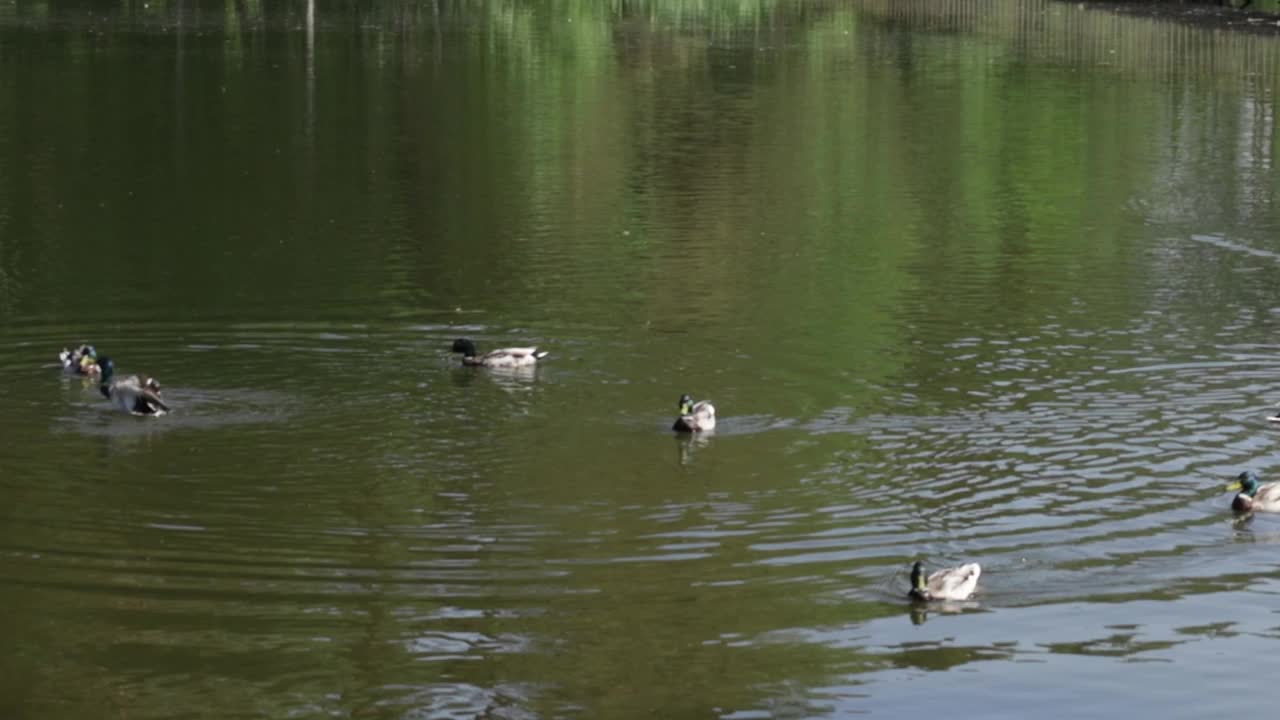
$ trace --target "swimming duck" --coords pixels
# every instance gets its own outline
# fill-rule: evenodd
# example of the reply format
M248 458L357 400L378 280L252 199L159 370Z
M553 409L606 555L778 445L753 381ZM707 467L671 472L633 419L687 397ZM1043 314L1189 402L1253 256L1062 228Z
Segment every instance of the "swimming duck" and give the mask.
M119 379L114 379L114 364L110 358L104 357L97 361L101 373L100 384L100 393L122 410L137 415L162 415L170 409L160 397L160 385L155 379L147 376L130 375Z
M708 401L700 401L695 404L689 394L683 394L679 400L679 415L673 424L672 429L679 432L698 432L714 430L716 424L715 407Z
M953 568L940 569L925 578L923 562L916 561L912 566L909 596L912 600L925 601L948 600L958 601L967 599L974 593L981 571L980 564L972 563Z
M1239 474L1236 481L1227 486L1227 491L1238 491L1232 502L1232 509L1237 512L1280 512L1280 482L1275 482L1263 484L1253 471L1246 471Z
M452 352L464 354L462 360L464 365L498 368L509 368L529 366L548 355L547 351L538 351L537 347L512 347L493 350L481 356L477 356L474 344L470 339L460 338L455 340L452 346Z
M91 345L83 344L73 350L64 347L59 354L59 359L64 372L75 374L92 375L99 373L99 368L96 363L97 357L95 348Z

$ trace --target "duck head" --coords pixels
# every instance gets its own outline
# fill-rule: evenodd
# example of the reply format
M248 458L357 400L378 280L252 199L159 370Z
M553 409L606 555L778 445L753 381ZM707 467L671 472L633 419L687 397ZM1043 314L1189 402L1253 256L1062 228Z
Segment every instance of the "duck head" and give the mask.
M929 593L923 562L915 561L912 566L910 581L912 585L907 595L914 601L926 602L932 599Z
M1239 474L1236 480L1227 486L1227 491L1238 491L1239 494L1251 498L1257 493L1261 486L1261 482L1253 471L1246 471Z
M686 393L681 395L678 402L679 411L680 415L692 415L694 403L690 395Z
M1238 491L1232 502L1232 509L1237 512L1245 513L1252 510L1254 497L1261 487L1261 482L1253 471L1245 471L1238 475L1236 481L1227 486L1227 491Z
M912 590L919 591L925 590L926 586L926 580L923 563L919 561L913 563L910 579Z
M98 358L96 364L100 373L100 391L104 397L110 397L110 387L114 370L114 364L110 357L105 357Z
M458 338L453 343L452 348L452 352L457 353L461 353L466 357L474 357L476 354L474 343L470 340L466 338Z

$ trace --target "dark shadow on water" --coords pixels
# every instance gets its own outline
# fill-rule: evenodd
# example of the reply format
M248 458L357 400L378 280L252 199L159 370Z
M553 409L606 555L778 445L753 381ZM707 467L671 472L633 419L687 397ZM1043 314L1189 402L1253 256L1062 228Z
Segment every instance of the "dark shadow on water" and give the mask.
M450 380L453 385L459 387L469 387L474 385L479 378L479 370L476 368L456 366L450 369L449 374Z

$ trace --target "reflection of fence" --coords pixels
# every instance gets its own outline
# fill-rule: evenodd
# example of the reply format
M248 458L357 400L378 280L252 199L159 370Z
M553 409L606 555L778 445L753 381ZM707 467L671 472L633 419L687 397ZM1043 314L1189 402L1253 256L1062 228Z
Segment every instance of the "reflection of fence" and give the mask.
M1166 142L1156 151L1156 180L1135 200L1147 217L1165 222L1190 221L1198 217L1232 218L1241 224L1272 215L1275 198L1272 173L1278 112L1275 101L1280 80L1280 38L1116 12L1112 7L1041 0L864 0L856 3L867 21L879 21L908 31L973 37L1028 64L1058 65L1102 78L1119 76L1135 79L1134 92L1167 86L1168 90L1145 94L1148 118L1159 118L1153 130Z
M1107 7L1038 0L865 0L857 4L871 17L902 24L914 30L941 32L969 32L1007 42L1010 48L1033 61L1037 59L1076 65L1107 66L1122 71L1162 77L1214 74L1223 82L1260 83L1280 65L1280 38L1248 32L1237 32L1121 13ZM1277 21L1254 19L1257 23Z

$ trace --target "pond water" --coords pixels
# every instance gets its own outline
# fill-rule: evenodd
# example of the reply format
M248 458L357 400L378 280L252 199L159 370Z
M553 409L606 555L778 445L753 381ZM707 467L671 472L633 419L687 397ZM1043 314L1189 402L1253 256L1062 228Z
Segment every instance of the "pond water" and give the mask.
M17 0L0 4L0 368L6 379L0 423L0 716L17 718L318 717L407 718L676 717L785 718L916 713L1005 718L1198 717L1267 709L1256 685L1280 653L1280 517L1232 518L1224 484L1245 468L1276 480L1278 433L1264 419L1280 398L1280 211L1275 163L1280 44L1266 37L1199 30L1070 4L994 0L515 2L371 2L341 5ZM124 371L155 374L174 410L160 419L114 413L93 384L59 374L58 349L91 341ZM912 560L936 567L977 560L985 570L973 601L922 610L904 600ZM537 344L552 355L527 373L462 369L449 344L464 335L483 348ZM682 392L715 401L721 425L712 436L676 437L668 430Z

